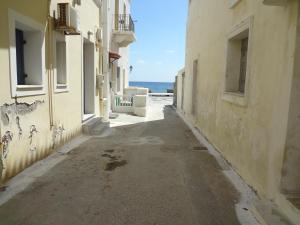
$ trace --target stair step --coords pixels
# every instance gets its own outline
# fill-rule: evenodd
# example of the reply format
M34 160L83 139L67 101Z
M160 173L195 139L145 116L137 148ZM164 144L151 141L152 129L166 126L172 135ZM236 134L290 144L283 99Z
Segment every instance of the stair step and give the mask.
M104 122L102 118L98 117L96 117L89 120L82 125L82 129L84 134L93 135L100 135L105 129L109 128L109 122Z
M110 123L108 122L102 122L102 123L96 126L91 130L90 134L93 135L101 135L104 131L110 127Z

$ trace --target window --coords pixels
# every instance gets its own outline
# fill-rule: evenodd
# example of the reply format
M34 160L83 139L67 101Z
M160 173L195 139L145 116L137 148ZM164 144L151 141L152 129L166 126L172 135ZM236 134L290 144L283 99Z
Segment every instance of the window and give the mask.
M16 29L16 34L15 32L16 38L16 53L17 71L17 84L20 85L25 85L27 76L25 73L25 69L24 52L24 46L26 43L25 39L24 38L24 33L22 30Z
M43 25L40 24L29 18L10 10L9 13L9 28L10 50L10 63L12 96L24 96L29 95L44 94L44 74L45 70L44 29Z
M236 26L229 36L227 44L226 72L225 79L225 94L235 96L235 98L244 98L247 94L247 82L249 78L250 72L249 70L250 66L249 59L251 42L251 38L252 22L253 20L252 17L240 23L240 25ZM243 106L247 103L242 101L237 100L237 103L241 103ZM231 100L233 100L231 96Z
M55 36L55 69L56 73L55 79L56 87L55 91L58 92L67 90L67 86L68 82L67 83L68 75L67 52L67 44L65 36L59 33L56 33Z
M228 43L227 62L226 78L225 89L226 92L232 92L242 94L246 93L245 92L245 86L247 71L247 65L248 43L248 38L249 32L247 29L241 36L230 39Z
M239 86L239 91L240 93L244 93L245 91L246 73L247 69L247 63L248 45L248 39L249 41L248 35L247 37L241 40L241 51L240 68Z
M121 71L121 68L119 67L117 67L117 92L120 92L121 90L121 73L120 75Z

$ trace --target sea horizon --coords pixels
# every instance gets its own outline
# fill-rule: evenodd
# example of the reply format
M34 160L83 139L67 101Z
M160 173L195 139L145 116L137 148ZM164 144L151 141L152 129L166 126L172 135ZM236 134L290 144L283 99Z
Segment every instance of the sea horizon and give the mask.
M140 82L153 83L174 83L174 81L168 81L170 82L166 81L128 81L131 82Z
M167 93L168 90L173 90L174 88L174 82L168 82L150 81L129 81L129 85L132 86L148 88L150 92L155 93Z

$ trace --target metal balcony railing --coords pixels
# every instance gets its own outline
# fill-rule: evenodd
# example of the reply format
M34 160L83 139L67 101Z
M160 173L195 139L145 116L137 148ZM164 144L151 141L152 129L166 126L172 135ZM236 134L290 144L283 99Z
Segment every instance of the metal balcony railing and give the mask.
M135 25L130 14L116 14L115 17L115 30L118 31L130 31L135 32Z

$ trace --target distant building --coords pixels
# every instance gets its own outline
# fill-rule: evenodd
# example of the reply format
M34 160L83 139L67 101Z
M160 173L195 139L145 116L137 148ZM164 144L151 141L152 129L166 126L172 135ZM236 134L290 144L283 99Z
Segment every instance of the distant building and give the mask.
M130 13L131 7L131 0L108 0L107 11L107 24L108 30L107 34L108 36L107 40L108 40L106 47L109 52L109 63L104 64L110 66L107 69L109 72L110 91L112 100L111 99L110 104L115 104L114 99L115 95L124 95L124 89L129 86L129 74L130 70L129 57L129 45L136 41L135 32L135 25L132 18ZM109 109L112 110L115 106L110 106Z
M192 124L197 127L208 140L221 152L248 184L258 191L261 197L274 201L283 213L289 217L295 224L299 224L300 218L300 103L300 47L300 32L299 2L292 0L228 0L216 1L206 0L202 1L190 0L187 33L186 57L185 72L180 72L178 77L177 96L178 111Z
M108 120L111 109L111 94L115 91L122 93L124 87L128 86L129 55L127 46L135 40L134 25L130 15L130 0L29 0L25 1L15 0L2 0L0 4L0 28L1 32L0 43L0 66L1 70L0 87L0 180L4 181L18 173L36 161L45 157L58 147L73 137L81 133L84 125L92 120L96 122Z

